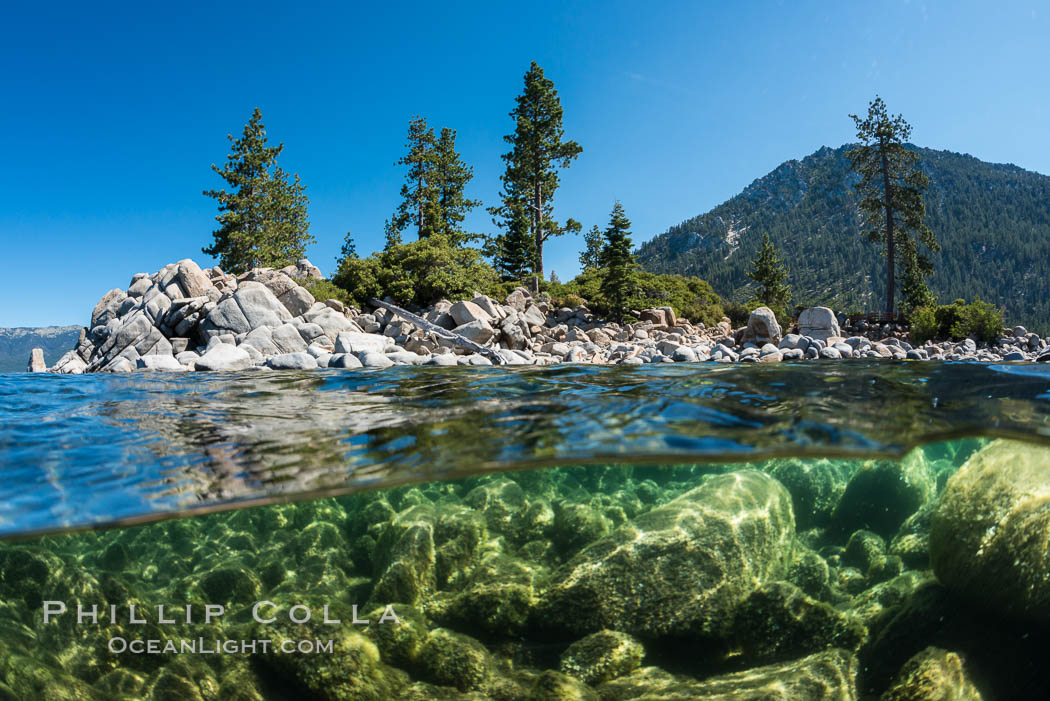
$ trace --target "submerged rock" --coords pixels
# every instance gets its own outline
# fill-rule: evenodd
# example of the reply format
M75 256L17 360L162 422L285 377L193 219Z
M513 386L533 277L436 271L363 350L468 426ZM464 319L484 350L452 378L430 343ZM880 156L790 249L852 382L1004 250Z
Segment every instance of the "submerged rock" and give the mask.
M902 668L892 686L880 697L880 701L982 701L984 697L970 678L963 660L957 653L934 647L928 647L910 659Z
M605 629L648 635L722 634L730 627L733 609L763 582L783 575L795 526L790 497L784 487L764 473L745 470L713 477L665 505L648 512L609 535L587 546L554 575L555 584L544 594L541 618L546 626L590 633Z
M930 556L935 574L945 586L978 605L1003 614L1050 622L1050 519L1050 451L1045 447L1009 441L996 441L975 454L948 481L932 520L930 539Z
M854 681L857 673L857 660L853 655L838 649L815 654L798 660L756 668L700 681L671 674L655 667L645 667L631 674L600 686L599 692L603 701L626 701L630 699L656 699L728 701L856 701L858 697Z
M640 666L645 654L644 646L634 637L624 633L608 630L604 630L587 636L574 643L561 655L560 666L561 671L587 684L596 685L630 673Z

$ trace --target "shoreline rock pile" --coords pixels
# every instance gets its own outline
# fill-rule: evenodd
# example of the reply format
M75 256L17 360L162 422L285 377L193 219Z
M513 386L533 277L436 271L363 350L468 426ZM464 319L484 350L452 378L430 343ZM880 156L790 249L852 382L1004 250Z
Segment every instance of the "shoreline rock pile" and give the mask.
M34 353L28 371L60 373L158 371L389 367L395 365L490 365L495 361L508 365L575 363L638 365L657 362L768 362L849 358L1001 361L1050 361L1050 341L1019 327L990 346L969 340L912 347L899 326L848 325L825 306L803 311L795 333L784 333L774 314L764 306L754 310L746 326L733 331L728 318L711 328L678 318L671 307L641 310L638 322L623 325L598 319L585 306L558 309L519 286L502 303L480 294L468 301L440 301L422 312L423 319L493 352L484 355L464 349L448 337L426 331L388 309L358 310L333 299L317 301L303 284L322 275L306 258L284 269L257 268L236 277L217 268L203 269L187 258L151 274L137 273L126 290L112 289L100 299L77 343L50 368Z

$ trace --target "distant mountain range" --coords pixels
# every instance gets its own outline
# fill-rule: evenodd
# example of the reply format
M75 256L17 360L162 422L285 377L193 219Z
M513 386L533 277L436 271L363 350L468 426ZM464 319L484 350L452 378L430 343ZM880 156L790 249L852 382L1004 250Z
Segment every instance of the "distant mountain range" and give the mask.
M0 373L21 372L26 371L31 350L37 346L43 349L46 362L50 367L65 353L75 346L81 330L81 326L53 326L36 328L0 328Z
M834 149L825 147L802 159L785 162L726 202L708 212L678 224L641 246L637 256L643 267L653 272L696 275L708 281L719 294L741 302L751 298L753 284L745 274L761 243L763 233L768 233L788 264L796 304L826 304L843 311L882 310L885 296L885 263L878 244L869 243L860 233L862 220L852 186L857 180L845 155L850 145ZM988 163L968 155L915 147L921 157L920 165L931 181L927 194L927 221L943 249L932 257L936 268L929 285L942 302L978 296L1005 308L1007 324L1023 324L1044 332L1050 329L1050 177L1009 165Z

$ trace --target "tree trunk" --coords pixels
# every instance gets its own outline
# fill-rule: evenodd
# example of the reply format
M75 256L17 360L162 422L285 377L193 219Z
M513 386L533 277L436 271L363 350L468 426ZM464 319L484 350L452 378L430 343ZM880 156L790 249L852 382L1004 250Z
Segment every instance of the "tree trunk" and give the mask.
M882 172L884 184L884 199L886 212L887 256L887 295L886 310L888 314L893 315L895 290L895 247L893 223L893 208L891 204L891 188L885 138L880 136L880 149Z
M543 256L542 213L542 193L541 184L538 179L535 184L534 192L533 215L535 244L536 248L536 273L542 280L544 271Z

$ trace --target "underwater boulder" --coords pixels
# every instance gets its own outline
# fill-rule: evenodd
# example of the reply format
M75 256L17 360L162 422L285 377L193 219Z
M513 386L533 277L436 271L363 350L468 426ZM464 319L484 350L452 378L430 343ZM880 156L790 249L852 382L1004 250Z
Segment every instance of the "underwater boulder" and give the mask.
M592 689L584 683L566 674L552 670L547 670L537 677L528 696L526 701L600 701L599 695Z
M867 629L856 617L838 610L826 603L811 598L796 587L786 582L770 582L755 590L738 608L733 626L733 636L748 663L760 664L792 659L822 650L836 648L855 653L868 639Z
M608 629L644 635L724 634L730 625L734 608L763 582L783 576L795 529L790 496L784 487L763 472L744 470L710 477L699 486L636 519L583 549L553 575L554 585L544 594L537 622L543 626L585 633Z
M397 515L393 521L385 526L375 548L374 561L376 584L372 596L375 605L382 605L394 601L416 604L435 589L435 562L434 525L438 520L437 512L432 505L417 505L408 508Z
M560 671L589 685L596 685L630 673L639 667L645 655L645 651L641 642L629 634L608 630L603 630L587 636L569 646L560 657Z
M1050 622L1050 548L1050 451L1046 447L1002 440L994 442L975 454L948 481L932 520L930 539L930 555L936 577L952 591L987 610L1016 617Z
M964 661L957 653L930 646L924 649L906 662L891 687L880 697L880 701L982 701L982 694L970 678Z
M881 460L867 462L851 477L833 515L833 524L840 533L849 534L859 530L870 530L887 539L892 538L904 521L935 495L935 482L921 453L916 450L901 461Z
M491 663L488 653L482 644L470 637L441 628L432 631L423 645L419 657L419 669L427 680L438 685L453 687L463 692L480 689L489 678Z
M688 677L674 675L655 667L644 667L628 675L599 686L598 691L604 701L627 701L631 699L683 699L719 701L854 701L858 698L855 683L858 664L856 658L848 652L836 649L818 653L798 660L760 667L699 681Z
M816 526L826 526L830 521L834 511L858 465L856 461L821 459L780 458L771 461L765 465L765 469L788 489L792 497L797 528L803 530Z

